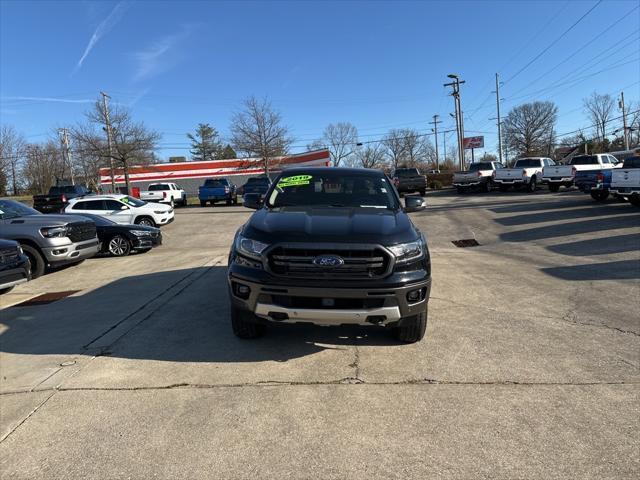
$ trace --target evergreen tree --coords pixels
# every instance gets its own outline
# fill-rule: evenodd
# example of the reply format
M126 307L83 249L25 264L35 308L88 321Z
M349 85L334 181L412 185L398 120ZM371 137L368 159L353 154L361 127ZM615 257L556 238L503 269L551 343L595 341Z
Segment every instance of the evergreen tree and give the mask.
M222 149L217 130L208 124L198 124L195 134L188 133L187 136L191 142L191 149L190 151L193 161L212 160L218 158Z
M233 159L237 158L237 156L236 151L230 146L232 145L227 144L219 153L219 159Z

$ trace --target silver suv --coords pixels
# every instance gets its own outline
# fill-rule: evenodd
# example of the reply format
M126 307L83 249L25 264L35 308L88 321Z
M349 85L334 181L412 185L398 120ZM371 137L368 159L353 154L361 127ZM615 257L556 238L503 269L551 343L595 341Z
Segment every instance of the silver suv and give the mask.
M32 278L36 278L44 273L47 267L55 267L84 260L93 256L99 251L99 243L96 232L96 227L93 222L82 217L67 215L45 215L19 202L11 200L0 200L0 238L10 239L18 241L31 263Z

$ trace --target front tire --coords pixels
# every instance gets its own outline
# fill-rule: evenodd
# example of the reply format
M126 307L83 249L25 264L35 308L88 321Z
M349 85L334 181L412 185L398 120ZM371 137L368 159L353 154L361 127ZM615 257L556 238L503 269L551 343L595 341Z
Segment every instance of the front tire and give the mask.
M154 220L149 217L144 217L136 219L135 224L141 225L145 226L156 227L156 222L155 224Z
M634 194L629 197L629 202L633 205L637 207L640 207L640 195L636 194Z
M394 332L395 338L403 342L414 343L423 339L426 332L428 312L428 307L426 307L424 312L422 312L413 319L405 322L402 326L395 327Z
M492 191L493 187L492 183L489 179L487 182L485 182L483 190L485 193L489 193Z
M251 322L246 320L246 316L251 315L251 313L242 310L232 304L230 308L231 312L231 324L234 335L242 339L253 339L261 337L266 332L266 327L263 325Z
M537 189L537 179L535 175L532 177L531 177L530 181L527 185L527 191L530 193L534 193Z
M21 246L25 254L29 258L31 265L31 274L33 280L41 276L45 273L46 265L44 258L38 250L31 246L22 244Z
M200 201L200 206L202 207L206 207L206 203L208 202L201 200Z
M129 255L131 249L131 245L128 239L121 235L114 235L109 241L107 245L107 249L109 254L116 257L121 257Z

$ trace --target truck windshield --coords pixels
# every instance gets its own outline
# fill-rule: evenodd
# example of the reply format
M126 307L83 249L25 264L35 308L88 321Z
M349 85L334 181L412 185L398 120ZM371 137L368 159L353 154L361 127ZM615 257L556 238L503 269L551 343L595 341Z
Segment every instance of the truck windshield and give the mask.
M247 182L247 184L252 184L267 185L271 182L268 178L264 178L256 177L254 178L249 178Z
M569 164L572 165L597 165L598 163L598 157L594 155L584 155L580 156L577 156L572 159L571 160Z
M81 190L81 188L76 186L52 186L49 191L49 195L58 195L74 193L79 193Z
M170 188L168 184L153 184L148 186L148 191L159 191L170 190Z
M396 170L395 175L397 177L407 177L418 176L420 175L417 169L413 168L415 169L400 169Z
M540 167L541 164L541 160L537 159L520 159L522 160L517 160L514 166L514 168Z
M16 218L29 215L42 215L41 213L19 202L11 200L0 200L0 219L7 219Z
M204 187L211 188L218 188L228 186L228 182L225 180L206 180L204 184Z
M472 163L469 167L469 171L474 172L474 171L487 170L492 170L493 168L491 163L489 162L480 162L478 163Z
M399 208L397 199L386 177L381 174L375 175L368 173L350 172L337 169L324 172L316 172L289 174L284 174L279 178L268 199L267 206L272 208L283 207L305 207L309 206L381 208L395 210Z

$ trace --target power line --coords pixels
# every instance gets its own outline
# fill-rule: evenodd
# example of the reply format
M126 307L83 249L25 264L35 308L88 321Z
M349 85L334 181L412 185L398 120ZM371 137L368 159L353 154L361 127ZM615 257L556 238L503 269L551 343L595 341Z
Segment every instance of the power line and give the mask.
M598 0L596 4L593 6L577 20L558 37L531 60L508 79L504 83L506 84L512 80L525 70L555 45L567 34L585 18L602 3L603 0Z

